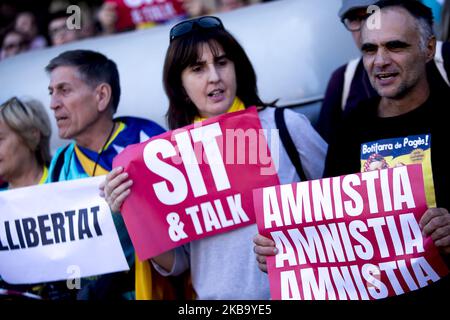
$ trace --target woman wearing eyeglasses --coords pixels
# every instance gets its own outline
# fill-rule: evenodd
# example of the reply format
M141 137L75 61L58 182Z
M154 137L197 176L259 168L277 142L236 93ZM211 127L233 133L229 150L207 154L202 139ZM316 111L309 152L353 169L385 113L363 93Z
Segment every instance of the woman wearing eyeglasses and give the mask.
M244 50L232 35L225 30L220 20L215 17L203 17L181 22L172 28L170 34L170 44L166 54L163 75L164 87L169 100L169 107L167 117L170 129L176 129L192 123L223 114L243 110L250 106L258 106L260 119L263 129L275 129L274 108L270 108L258 97L255 72ZM268 276L259 271L254 257L252 240L257 231L256 224L237 230L192 242L154 258L151 262L162 275L179 275L190 267L193 286L198 299L270 299ZM304 171L308 179L321 178L326 150L326 144L314 130L307 119L303 115L287 110L285 120L291 136L300 155ZM115 169L106 178L105 195L112 210L119 210L124 199L130 192L130 182L119 169ZM284 147L280 144L280 162L278 173L282 184L300 180L296 171L285 151Z
M45 183L47 176L47 168L50 161L49 144L49 140L51 133L51 128L48 116L44 108L40 102L34 100L23 102L14 97L0 105L0 177L7 183L0 187L0 191ZM2 281L0 276L0 301L2 296L8 296L8 299L16 298L40 298L43 289L43 285L10 285Z

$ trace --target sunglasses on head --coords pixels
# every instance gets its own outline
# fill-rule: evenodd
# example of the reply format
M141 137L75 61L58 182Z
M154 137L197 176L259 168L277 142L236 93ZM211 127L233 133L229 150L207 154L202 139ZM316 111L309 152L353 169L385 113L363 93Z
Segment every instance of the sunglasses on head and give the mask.
M18 98L14 96L5 102L2 106L2 107L5 106L16 108L14 107L19 107L24 113L28 115L29 113L23 102Z
M26 114L28 114L27 109L23 103L19 98L15 97L11 98L11 101L15 102Z
M223 30L224 28L222 21L218 18L214 16L202 16L204 17L196 18L180 22L173 27L170 31L170 42L177 38L187 34L191 32L196 28L203 29L211 29L218 28Z

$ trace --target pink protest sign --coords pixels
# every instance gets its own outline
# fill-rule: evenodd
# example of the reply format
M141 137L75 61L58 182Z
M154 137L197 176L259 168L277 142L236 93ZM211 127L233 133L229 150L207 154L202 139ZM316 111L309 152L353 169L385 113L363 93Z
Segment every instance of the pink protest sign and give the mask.
M214 235L255 223L252 189L280 184L255 107L243 111L231 113L212 118L200 123L162 134L143 143L130 146L114 159L113 166L123 166L133 181L131 192L124 203L121 210L139 259L144 260L196 239Z
M120 31L136 27L150 23L164 23L181 17L185 15L185 12L182 6L182 0L105 0L105 2L114 3L117 16L116 29Z
M448 270L441 258L431 238L423 238L419 225L420 218L427 209L421 165L409 165L391 169L379 170L344 176L264 188L254 191L255 211L259 232L275 241L279 253L267 260L272 299L299 299L303 300L318 299L360 300L379 299L415 290L436 281L448 274Z

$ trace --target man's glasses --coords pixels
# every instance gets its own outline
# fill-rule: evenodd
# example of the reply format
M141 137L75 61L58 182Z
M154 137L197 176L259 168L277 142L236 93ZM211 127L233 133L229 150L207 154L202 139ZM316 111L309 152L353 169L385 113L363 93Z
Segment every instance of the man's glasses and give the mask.
M191 19L189 20L183 21L175 25L170 31L170 42L177 38L187 34L191 32L194 28L207 29L211 29L215 28L224 29L222 21L218 18L214 16L203 16L203 17Z
M56 35L72 31L70 30L65 26L67 25L64 25L55 27L49 29L49 34L51 37L55 37Z
M364 21L369 15L364 8L361 10L355 10L355 11L348 14L341 20L347 30L352 31L360 31L362 24Z
M26 40L21 42L15 43L6 43L3 45L3 49L6 51L12 50L15 49L20 49L24 48L27 44Z

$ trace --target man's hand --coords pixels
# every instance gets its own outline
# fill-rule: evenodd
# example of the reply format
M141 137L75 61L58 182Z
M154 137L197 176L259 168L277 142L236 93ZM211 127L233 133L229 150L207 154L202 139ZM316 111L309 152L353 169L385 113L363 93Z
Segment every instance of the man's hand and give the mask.
M273 256L277 254L278 250L275 246L275 245L274 241L259 234L257 234L254 238L254 251L260 270L267 273L266 255L267 256Z
M120 212L121 206L125 199L130 193L130 189L133 182L132 180L128 179L128 174L125 172L122 173L123 169L122 167L117 167L107 174L105 181L102 182L99 187L100 191L100 195L105 198L112 212L116 213Z
M422 230L422 233L426 236L431 236L432 239L437 248L442 252L446 254L450 254L450 215L447 209L443 208L429 208L422 217L419 223Z

